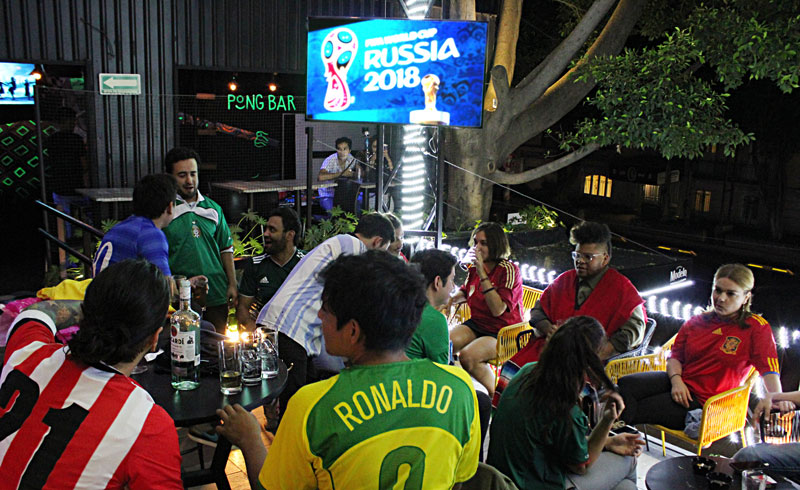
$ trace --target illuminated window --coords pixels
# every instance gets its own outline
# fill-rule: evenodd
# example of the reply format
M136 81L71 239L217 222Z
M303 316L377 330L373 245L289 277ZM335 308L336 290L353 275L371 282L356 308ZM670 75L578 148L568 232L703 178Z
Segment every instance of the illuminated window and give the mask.
M612 179L599 175L590 175L585 177L584 190L584 194L592 195L610 198L612 185Z
M695 204L694 208L696 212L704 212L706 213L710 211L711 197L711 191L703 190L697 190L696 193Z
M645 201L648 201L658 203L660 199L660 186L656 185L643 184L643 197Z

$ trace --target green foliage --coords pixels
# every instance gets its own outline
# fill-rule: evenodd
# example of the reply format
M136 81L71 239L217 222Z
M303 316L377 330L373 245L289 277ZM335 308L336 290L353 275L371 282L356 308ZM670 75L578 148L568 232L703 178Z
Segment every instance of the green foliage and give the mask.
M260 240L263 235L263 226L267 225L267 220L259 215L253 210L249 209L247 212L241 213L241 218L236 224L229 227L233 239L234 257L259 255L264 252L263 244ZM243 234L244 229L249 230Z
M765 79L773 81L783 93L788 93L799 87L800 75L800 2L793 0L737 0L727 3L724 8L702 5L690 16L689 23L699 46L705 54L719 81L728 90L738 87L747 79L752 80Z
M591 143L606 145L617 145L627 148L656 150L668 159L676 157L695 158L701 156L708 146L716 144L722 147L726 155L732 155L736 147L751 142L753 134L746 134L725 117L727 93L718 93L711 83L696 76L694 71L706 60L690 31L680 29L667 36L666 40L654 49L626 50L622 55L598 58L587 64L577 74L576 81L597 80L598 89L587 102L601 111L602 115L599 119L585 119L578 124L575 132L562 138L562 148L567 149L573 145L582 146Z
M655 47L625 50L621 55L596 58L576 73L575 81L597 81L597 90L586 102L600 112L600 117L583 119L573 133L562 135L562 149L594 143L637 149L653 149L667 158L698 158L712 145L720 146L727 156L732 156L736 148L754 141L754 135L743 131L726 117L728 91L735 89L748 80L770 79L785 94L800 86L800 0L712 0L699 6L693 1L679 0L667 3L656 0L642 21L641 32L652 37L666 26L672 26L662 42Z
M523 222L515 223L509 223L511 230L505 230L508 231L545 230L554 228L558 226L563 226L560 220L557 212L550 210L544 206L540 205L530 204L519 211ZM508 227L504 225L504 228Z
M350 233L354 231L358 222L357 216L349 212L344 212L340 207L336 206L331 209L331 214L330 218L313 225L306 230L302 248L308 252L327 239L339 234Z

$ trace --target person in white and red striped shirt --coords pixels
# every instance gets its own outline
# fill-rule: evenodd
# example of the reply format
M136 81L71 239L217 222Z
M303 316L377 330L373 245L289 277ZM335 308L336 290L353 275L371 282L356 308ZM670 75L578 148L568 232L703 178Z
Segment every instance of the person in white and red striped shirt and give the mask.
M83 301L45 301L31 306L16 318L9 331L0 385L0 488L84 488L181 489L179 446L173 421L129 375L141 358L155 346L167 312L170 294L170 284L157 267L143 260L127 260L112 265L100 273L88 287ZM77 324L81 327L65 346L53 340L56 330Z

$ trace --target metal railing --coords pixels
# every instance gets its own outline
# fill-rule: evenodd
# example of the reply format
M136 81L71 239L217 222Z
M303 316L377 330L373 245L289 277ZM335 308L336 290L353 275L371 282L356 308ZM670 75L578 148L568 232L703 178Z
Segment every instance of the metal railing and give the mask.
M41 227L37 229L48 241L48 243L52 242L79 260L83 263L84 273L84 277L88 278L92 277L92 259L94 242L94 238L98 239L102 239L104 235L102 231L75 218L63 212L40 200L35 200L36 205L42 208L47 220L47 213L52 213L55 217L80 228L85 232L82 235L82 244L83 252L79 251L47 230ZM46 260L46 265L49 270L51 259L48 246L48 252Z

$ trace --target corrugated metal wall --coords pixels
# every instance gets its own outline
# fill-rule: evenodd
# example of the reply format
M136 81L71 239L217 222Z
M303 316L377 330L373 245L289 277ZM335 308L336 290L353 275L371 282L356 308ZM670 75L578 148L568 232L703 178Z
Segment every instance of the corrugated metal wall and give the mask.
M143 175L161 170L162 155L173 145L175 138L172 98L163 96L175 93L175 66L237 71L303 73L305 65L305 18L312 16L403 16L395 0L0 0L0 60L52 63L66 62L85 64L86 90L97 90L97 73L138 73L142 75L143 91L151 96L89 96L89 149L92 167L92 186L130 186Z

